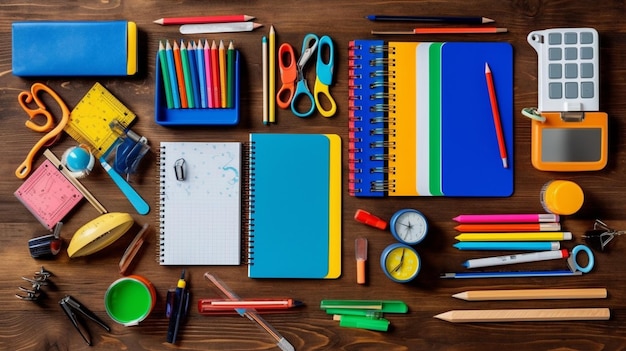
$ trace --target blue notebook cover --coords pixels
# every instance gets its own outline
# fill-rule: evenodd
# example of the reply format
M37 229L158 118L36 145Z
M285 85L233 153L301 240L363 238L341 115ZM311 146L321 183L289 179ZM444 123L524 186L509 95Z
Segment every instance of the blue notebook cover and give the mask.
M509 43L484 42L480 43L446 42L441 49L441 175L442 191L445 196L511 196L514 188L513 175L513 50ZM485 63L489 64L492 72L506 148L509 162L508 168L503 167L500 155L485 75Z
M111 21L35 21L13 22L12 27L12 66L13 74L17 76L123 76L132 75L137 72L137 28L134 22L123 20L113 20Z
M338 135L310 134L260 134L252 133L250 137L250 178L249 261L248 274L250 278L300 278L323 279L338 278L340 270L340 223L341 207L340 189L333 189L334 185L340 183L340 143Z

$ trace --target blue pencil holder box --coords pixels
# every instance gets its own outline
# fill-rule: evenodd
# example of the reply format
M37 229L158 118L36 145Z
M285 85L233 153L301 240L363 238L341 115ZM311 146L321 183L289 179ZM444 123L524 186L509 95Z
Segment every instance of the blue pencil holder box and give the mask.
M157 52L156 63L155 102L155 122L160 125L168 127L183 126L230 126L239 124L240 104L240 57L239 50L235 50L235 54L234 99L232 108L168 108L165 93L165 88L160 63L160 58Z

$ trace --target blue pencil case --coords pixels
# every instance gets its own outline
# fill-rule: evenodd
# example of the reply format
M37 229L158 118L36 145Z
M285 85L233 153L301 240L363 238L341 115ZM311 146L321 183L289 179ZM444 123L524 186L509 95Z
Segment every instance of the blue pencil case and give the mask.
M110 21L33 21L13 22L12 27L12 69L14 75L26 77L33 76L124 76L133 75L138 72L137 43L137 28L136 23L124 20L112 20Z

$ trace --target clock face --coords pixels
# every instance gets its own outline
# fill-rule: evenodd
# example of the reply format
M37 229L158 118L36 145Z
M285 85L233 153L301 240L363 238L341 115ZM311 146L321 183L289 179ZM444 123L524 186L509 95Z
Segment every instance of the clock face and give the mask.
M391 279L397 282L405 283L410 281L416 277L420 269L420 259L416 251L412 248L406 245L397 243L389 246L384 250L381 259L381 265L386 275Z
M421 242L426 235L428 227L427 222L423 214L416 210L407 209L397 212L392 219L392 232L399 241L412 245Z

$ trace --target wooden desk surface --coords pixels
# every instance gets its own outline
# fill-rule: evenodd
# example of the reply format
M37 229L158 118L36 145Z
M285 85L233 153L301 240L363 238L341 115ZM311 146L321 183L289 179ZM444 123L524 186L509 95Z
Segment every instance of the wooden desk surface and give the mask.
M239 317L204 317L195 312L195 300L219 295L201 276L207 271L215 273L243 297L290 296L304 301L308 305L294 313L270 315L265 318L299 350L479 350L508 348L519 350L575 349L580 350L623 349L626 338L626 240L618 237L611 245L610 253L597 253L594 272L579 277L509 279L439 280L440 272L459 271L461 263L473 254L452 249L455 233L451 218L463 212L541 212L538 195L543 183L555 178L576 180L586 192L586 203L580 212L563 220L564 228L575 233L574 245L598 217L618 229L626 229L626 143L624 137L626 54L625 7L622 1L407 1L294 0L272 1L111 1L9 0L0 5L0 97L0 138L4 149L0 171L0 251L4 268L0 274L0 350L89 350L57 305L57 300L70 293L112 325L109 334L89 323L94 340L93 350L183 349L188 350L274 350L273 341L250 321ZM442 41L508 41L514 46L515 106L515 194L510 198L486 199L464 198L407 198L361 199L347 194L347 149L343 150L343 273L340 279L327 281L285 280L254 280L247 278L246 267L187 267L193 299L190 315L184 326L177 345L166 344L165 294L177 281L181 267L161 267L155 260L156 235L151 236L132 272L146 276L157 287L159 299L153 313L137 327L123 327L110 320L104 311L103 296L108 285L119 277L117 266L120 256L134 235L130 233L99 254L70 260L64 251L54 261L33 260L27 251L27 240L45 231L12 194L22 182L14 176L14 170L40 136L23 127L26 116L17 103L17 94L39 80L54 88L72 108L95 82L102 83L140 118L133 130L147 137L154 150L161 140L246 141L249 132L311 132L338 133L347 143L347 43L354 38L371 38L370 29L409 29L411 24L371 23L363 18L368 14L479 15L496 19L496 25L510 29L508 34L392 37L386 39ZM525 40L531 30L559 27L587 27L594 27L600 32L601 109L610 115L610 162L604 170L590 173L555 173L535 171L530 162L530 121L517 113L523 108L537 105L537 55ZM253 32L195 37L233 39L243 56L242 122L234 128L164 128L154 123L155 55L159 39L181 39L176 27L163 27L152 23L156 18L194 15L247 13L266 26ZM11 22L36 19L81 20L127 19L137 22L140 32L140 75L130 78L70 79L22 79L11 75ZM299 47L305 33L330 34L336 45L336 81L331 90L340 107L335 118L297 118L287 111L278 110L276 126L261 125L261 38L272 23L276 26L278 42L289 42ZM420 277L410 284L400 285L387 280L377 262L383 248L392 241L391 235L355 222L351 217L360 207L387 219L404 206L423 210L432 226L427 241L418 248L424 263ZM453 309L520 308L529 307L610 307L613 314L610 321L576 322L453 324L434 319L434 315ZM411 307L407 315L388 315L393 328L387 333L341 328L318 308L321 298L345 299L402 299ZM604 300L516 302L462 302L450 295L470 289L541 288L545 287L607 287L610 296ZM153 205L148 216L138 216L99 166L83 183L111 211L130 212L139 224L156 222L156 168L154 152L150 154L133 186ZM55 274L41 306L14 298L25 277L31 276L42 265ZM355 283L354 238L364 236L370 240L367 285L360 286ZM77 228L98 214L86 202L67 219L63 233L66 243ZM52 149L59 155L74 142L67 137ZM565 267L560 260L532 266L558 270Z

